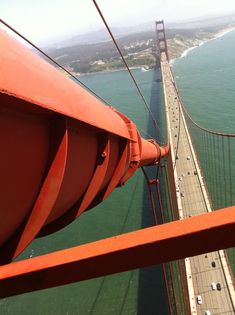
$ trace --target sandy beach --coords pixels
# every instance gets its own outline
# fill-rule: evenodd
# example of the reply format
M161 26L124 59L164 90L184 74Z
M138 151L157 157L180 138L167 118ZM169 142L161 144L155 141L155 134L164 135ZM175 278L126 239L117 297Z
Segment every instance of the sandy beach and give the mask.
M207 42L213 40L220 38L224 36L234 30L235 30L235 26L231 26L231 27L226 28L216 33L215 33L213 37L208 39L202 39L200 43L187 49L183 52L179 58L182 58L186 57L190 51L191 51L201 46ZM171 64L175 61L173 60L179 59L177 58L171 60Z

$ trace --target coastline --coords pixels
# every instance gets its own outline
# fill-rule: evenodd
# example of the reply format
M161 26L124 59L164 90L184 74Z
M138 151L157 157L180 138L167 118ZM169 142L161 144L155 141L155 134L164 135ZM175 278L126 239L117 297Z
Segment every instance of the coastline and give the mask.
M215 40L224 36L232 31L234 31L235 29L235 25L223 29L215 33L214 33L212 38L202 39L201 38L200 42L195 45L188 48L178 57L170 60L170 64L172 65L175 61L175 60L186 57L190 51L191 51L201 46L210 41ZM198 43L198 40L197 41ZM196 41L195 42L196 44Z
M178 57L170 59L170 63L172 66L174 62L179 59L182 58L186 57L190 52L199 47L212 40L214 40L222 37L234 30L235 30L235 25L233 25L220 30L218 32L214 33L210 33L210 36L199 38L192 40L192 45L187 47ZM81 73L72 72L75 76L79 77L83 77L88 76L100 74L110 73L122 71L126 71L128 70L124 67L117 69L111 69L93 72ZM141 65L140 66L130 67L130 70L134 70L138 69L140 70L145 66ZM148 71L151 70L150 68Z
M127 69L123 67L123 68L108 70L98 71L94 72L82 73L77 73L73 72L74 75L80 77L88 76L92 75L101 74L117 72L122 71L127 71ZM144 66L138 66L134 67L129 67L130 70L133 70L140 69Z

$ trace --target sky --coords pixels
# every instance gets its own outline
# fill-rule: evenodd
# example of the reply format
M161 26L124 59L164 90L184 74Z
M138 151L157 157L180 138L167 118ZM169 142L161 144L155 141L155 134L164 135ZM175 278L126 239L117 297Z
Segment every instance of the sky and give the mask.
M104 27L94 6L92 0L42 0L38 1L34 0L0 0L0 17L24 35L36 43L42 43L49 40L57 40L67 38L72 35L84 33L97 30ZM136 25L160 19L164 19L165 23L183 20L190 19L202 16L207 16L220 15L235 12L235 0L137 0L97 0L98 3L106 19L111 27L119 27Z

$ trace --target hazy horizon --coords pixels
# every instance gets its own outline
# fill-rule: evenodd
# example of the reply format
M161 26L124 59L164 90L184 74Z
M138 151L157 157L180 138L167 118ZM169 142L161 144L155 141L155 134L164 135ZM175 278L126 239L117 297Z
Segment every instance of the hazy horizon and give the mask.
M25 36L36 43L56 42L73 36L79 34L84 34L102 29L104 26L92 2L93 1L69 0L65 2L64 0L50 1L42 0L36 3L29 0L14 0L0 4L1 18L15 28ZM166 24L177 22L179 23L196 19L210 18L235 14L234 4L234 0L224 0L223 3L212 0L191 0L190 2L186 0L139 0L138 2L131 0L127 3L123 0L115 1L99 0L97 1L109 25L113 28L125 28L137 25L145 24L158 19L164 19Z

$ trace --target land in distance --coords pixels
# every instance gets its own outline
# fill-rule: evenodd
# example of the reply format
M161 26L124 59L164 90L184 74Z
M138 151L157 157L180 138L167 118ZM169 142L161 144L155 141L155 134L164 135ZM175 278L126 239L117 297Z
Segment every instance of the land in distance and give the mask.
M114 44L111 40L105 40L104 37L102 42L92 42L72 45L70 40L70 46L53 48L47 49L47 53L59 63L64 66L70 71L76 75L99 72L120 70L124 68L123 62ZM178 26L166 27L166 34L170 59L174 59L180 57L184 51L191 47L199 45L203 42L212 38L221 31L235 26L235 18L233 17L216 21L212 19L211 23L201 21L197 25L194 21L182 23L183 29ZM127 62L130 67L140 67L144 69L150 69L154 67L156 63L156 35L155 30L149 30L147 31L120 36L117 41Z

